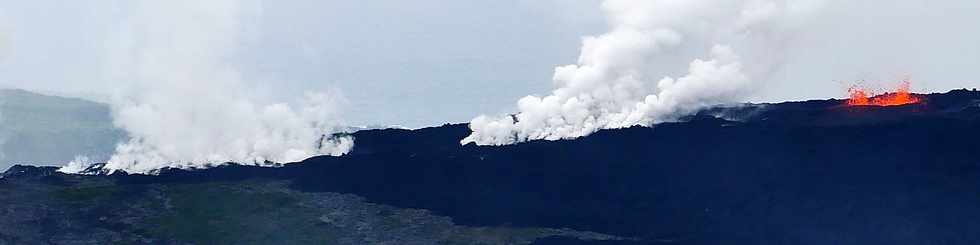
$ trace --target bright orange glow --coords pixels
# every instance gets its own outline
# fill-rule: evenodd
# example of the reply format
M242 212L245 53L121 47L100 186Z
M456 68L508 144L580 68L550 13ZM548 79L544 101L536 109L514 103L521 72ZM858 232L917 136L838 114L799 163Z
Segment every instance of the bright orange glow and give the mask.
M849 91L850 97L846 105L855 106L894 106L919 103L922 100L910 92L910 81L906 80L901 82L895 92L891 92L872 96L869 96L869 92L864 88L857 86L853 86L847 90Z

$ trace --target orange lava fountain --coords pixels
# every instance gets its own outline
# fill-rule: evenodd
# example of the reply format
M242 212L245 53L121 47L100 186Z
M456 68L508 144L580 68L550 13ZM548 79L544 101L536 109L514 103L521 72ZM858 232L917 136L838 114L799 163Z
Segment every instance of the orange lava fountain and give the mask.
M919 103L921 100L910 92L910 81L906 80L899 84L899 86L895 92L887 93L878 95L870 96L866 89L857 86L853 86L848 89L850 96L847 102L847 105L852 106L894 106Z

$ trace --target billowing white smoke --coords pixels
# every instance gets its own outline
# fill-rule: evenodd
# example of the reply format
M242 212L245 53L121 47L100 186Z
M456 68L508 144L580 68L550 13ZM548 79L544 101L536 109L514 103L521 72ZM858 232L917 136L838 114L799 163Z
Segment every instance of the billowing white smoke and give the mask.
M178 1L127 1L123 20L107 44L106 79L115 90L111 101L114 123L129 133L131 140L120 145L105 167L111 170L122 170L133 173L144 173L167 167L189 168L231 162L265 165L298 161L316 155L341 155L351 150L353 139L346 137L331 137L337 128L336 119L341 98L335 94L307 93L303 101L293 105L282 103L264 103L261 91L230 62L245 38L249 27L246 23L261 14L259 5L250 1L227 0L200 1L182 0ZM65 170L84 170L78 166L67 166Z
M707 106L739 100L752 88L753 83L778 67L781 50L792 37L788 34L800 25L802 18L821 6L819 1L767 0L605 0L601 6L611 26L608 33L584 38L578 64L556 68L553 79L556 88L548 97L528 96L518 101L518 114L500 117L478 116L470 124L473 133L460 143L466 144L472 142L482 145L499 145L539 139L552 140L582 137L598 130L651 124L673 120ZM656 67L653 63L662 63L666 60L690 59L690 55L703 55L704 59L695 59L689 63L686 74L677 79L663 74L670 74L671 67Z
M8 49L8 31L7 22L10 20L5 19L3 15L0 15L0 62L4 61L4 60L7 55Z
M2 26L0 26L0 62L1 62L6 58L7 54L7 46L8 46L7 42L8 42L6 34L4 31Z

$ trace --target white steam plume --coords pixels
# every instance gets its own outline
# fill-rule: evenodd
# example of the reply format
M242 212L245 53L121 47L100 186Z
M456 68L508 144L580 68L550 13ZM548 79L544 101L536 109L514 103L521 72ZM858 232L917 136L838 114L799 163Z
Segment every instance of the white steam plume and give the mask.
M3 62L7 55L8 38L6 29L4 25L5 21L0 14L0 62ZM6 131L7 130L3 130L4 122L3 111L0 109L0 161L6 161L5 156L3 149L7 140ZM3 107L5 102L5 98L0 98L0 108L4 108ZM7 164L4 162L0 162L0 166ZM4 89L1 85L0 89Z
M0 12L0 63L4 60L7 55L8 49L8 29L7 24L8 20L5 19L3 14L4 13Z
M305 99L297 105L282 103L265 103L253 84L230 61L247 38L248 20L256 20L262 10L256 2L232 0L197 1L180 0L176 1L127 1L122 24L112 31L107 47L105 80L115 89L111 102L114 124L128 132L132 140L119 145L105 168L133 173L145 173L166 167L189 168L232 162L263 165L299 161L315 155L343 155L353 146L352 138L331 138L337 127L336 120L341 98L335 94L307 93ZM70 170L81 171L84 167L74 166Z
M501 117L478 116L470 124L473 133L460 142L464 144L499 145L539 139L554 140L582 137L602 129L618 128L669 121L707 106L736 101L746 95L755 82L773 71L780 62L781 51L791 37L790 33L800 25L804 17L820 7L820 1L809 0L607 0L602 3L602 9L607 17L611 30L603 35L585 37L578 64L556 67L553 79L556 88L548 97L528 96L518 101L518 114ZM652 64L666 60L687 59L707 54L708 59L695 59L689 63L686 74L678 78L668 77L671 67L656 67Z

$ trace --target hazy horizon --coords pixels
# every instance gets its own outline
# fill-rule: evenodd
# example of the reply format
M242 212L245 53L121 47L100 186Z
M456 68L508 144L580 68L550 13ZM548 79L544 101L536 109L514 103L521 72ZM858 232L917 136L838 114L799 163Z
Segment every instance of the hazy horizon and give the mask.
M350 101L344 121L352 125L395 124L416 127L450 122L465 122L480 114L503 114L515 111L514 101L528 94L544 95L553 88L550 80L555 66L574 63L580 51L581 37L603 33L608 25L599 8L600 1L536 1L518 0L496 1L417 1L376 1L357 3L338 1L297 1L255 2L257 10L242 23L246 28L233 57L240 70L257 79L256 88L267 92L272 100L288 100L301 96L304 90L337 90ZM794 48L787 49L786 63L746 101L769 102L845 96L847 84L862 80L889 86L904 77L912 78L914 91L933 92L962 87L977 87L978 81L971 67L980 66L979 36L958 28L954 23L971 23L980 18L972 14L980 10L980 4L970 1L928 2L905 0L884 2L834 3L821 13L805 31L794 35ZM41 1L0 1L0 41L0 85L63 95L111 95L103 80L106 33L133 8L118 1L75 2ZM676 75L687 61L670 59L660 62L671 71L663 75Z
M980 21L980 3L971 1L927 2L919 0L840 2L822 0L656 1L634 0L597 0L411 1L373 0L368 2L231 0L166 2L105 0L89 2L32 1L0 1L0 86L93 99L110 105L113 124L133 137L116 148L110 168L140 171L213 162L289 162L315 155L341 155L352 149L353 139L323 139L349 125L399 125L411 128L469 122L474 133L460 142L493 145L540 139L556 140L586 136L598 130L670 122L711 104L841 98L854 83L885 90L908 78L913 92L935 92L978 87L975 69L980 63L980 37L961 24Z

